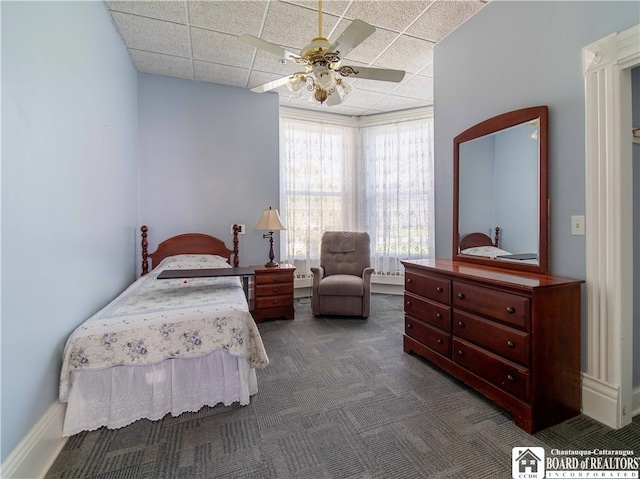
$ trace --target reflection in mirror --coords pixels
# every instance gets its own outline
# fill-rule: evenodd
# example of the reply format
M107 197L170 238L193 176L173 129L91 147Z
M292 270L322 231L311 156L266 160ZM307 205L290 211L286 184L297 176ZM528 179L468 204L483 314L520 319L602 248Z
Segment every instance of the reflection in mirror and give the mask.
M535 107L508 113L491 119L474 126L457 137L454 143L454 259L458 260L489 264L500 267L541 272L547 272L547 186L546 182L547 162L546 157L547 107Z

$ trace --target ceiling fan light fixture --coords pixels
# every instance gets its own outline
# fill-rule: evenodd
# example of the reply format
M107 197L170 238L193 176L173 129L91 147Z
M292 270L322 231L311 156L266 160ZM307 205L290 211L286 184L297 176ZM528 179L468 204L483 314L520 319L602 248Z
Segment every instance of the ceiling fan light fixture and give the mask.
M317 87L314 93L314 99L321 104L325 102L329 95L327 91L322 89L322 88Z
M314 67L313 72L317 85L324 90L329 91L336 87L336 80L334 76L334 73L325 66L319 65Z
M337 78L339 79L336 79L337 86L336 84L336 89L341 99L344 100L347 96L352 90L352 87L347 83L341 79Z

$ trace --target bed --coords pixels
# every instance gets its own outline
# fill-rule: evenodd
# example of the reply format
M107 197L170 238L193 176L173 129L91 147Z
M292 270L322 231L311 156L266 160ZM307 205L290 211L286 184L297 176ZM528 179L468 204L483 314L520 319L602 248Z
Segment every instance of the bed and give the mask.
M174 416L221 403L228 405L236 402L246 406L257 391L256 369L267 367L269 361L258 330L250 312L240 279L234 276L181 279L156 279L162 271L173 269L231 268L231 256L234 266L238 266L237 229L234 234L234 249L230 250L217 238L201 234L186 234L173 237L159 244L155 253L148 253L147 226L142 226L142 275L121 294L75 329L66 342L61 373L59 400L67 403L63 432L64 437L101 427L120 428L142 418L157 420L170 413ZM154 267L149 271L149 259Z
M487 234L477 232L471 233L461 238L459 246L460 254L485 257L496 259L517 261L526 262L537 262L537 254L533 253L529 253L515 254L506 250L499 248L500 234L500 228L496 227L493 241Z

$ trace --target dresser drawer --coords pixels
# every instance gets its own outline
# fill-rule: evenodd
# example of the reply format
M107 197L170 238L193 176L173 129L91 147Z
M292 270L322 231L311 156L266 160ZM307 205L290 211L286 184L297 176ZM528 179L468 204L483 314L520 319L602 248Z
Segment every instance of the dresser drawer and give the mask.
M293 306L293 295L281 295L279 296L257 297L255 299L255 308L257 309L279 307Z
M276 283L264 285L256 285L255 292L256 298L262 298L268 296L285 295L289 295L293 294L293 284L290 282L286 283Z
M527 400L530 394L530 374L528 369L517 365L505 359L471 344L461 339L453 338L453 351L452 355L453 361L471 371L502 389L520 398Z
M419 275L406 271L405 272L405 289L410 292L420 295L447 305L451 304L451 280L424 275Z
M410 293L405 293L404 298L404 307L405 313L432 324L442 329L449 331L451 330L451 307L425 299Z
M526 366L530 366L530 336L528 333L464 312L454 309L453 314L452 330L453 334L466 339L506 358Z
M450 334L438 328L429 325L423 322L407 316L405 316L405 334L410 337L418 341L433 350L445 356L449 357L450 354L451 340Z
M511 324L515 325L523 329L528 329L530 316L530 298L514 294L494 290L461 282L453 281L453 306L461 309L490 317Z

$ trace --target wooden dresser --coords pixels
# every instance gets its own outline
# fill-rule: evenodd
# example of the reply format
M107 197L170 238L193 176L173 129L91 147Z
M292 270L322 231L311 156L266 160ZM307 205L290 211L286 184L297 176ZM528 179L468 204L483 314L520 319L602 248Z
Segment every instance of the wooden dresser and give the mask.
M405 289L404 298L405 322L404 351L422 356L489 398L512 414L517 425L530 434L579 414L581 404L580 337L581 281L538 274L516 272L452 261L435 259L430 260L403 261L405 268Z
M292 320L294 319L294 298L293 275L295 269L292 265L282 264L275 267L253 266L255 274L254 279L255 283L254 296L254 308L252 312L255 322L260 323L269 318L282 318Z

